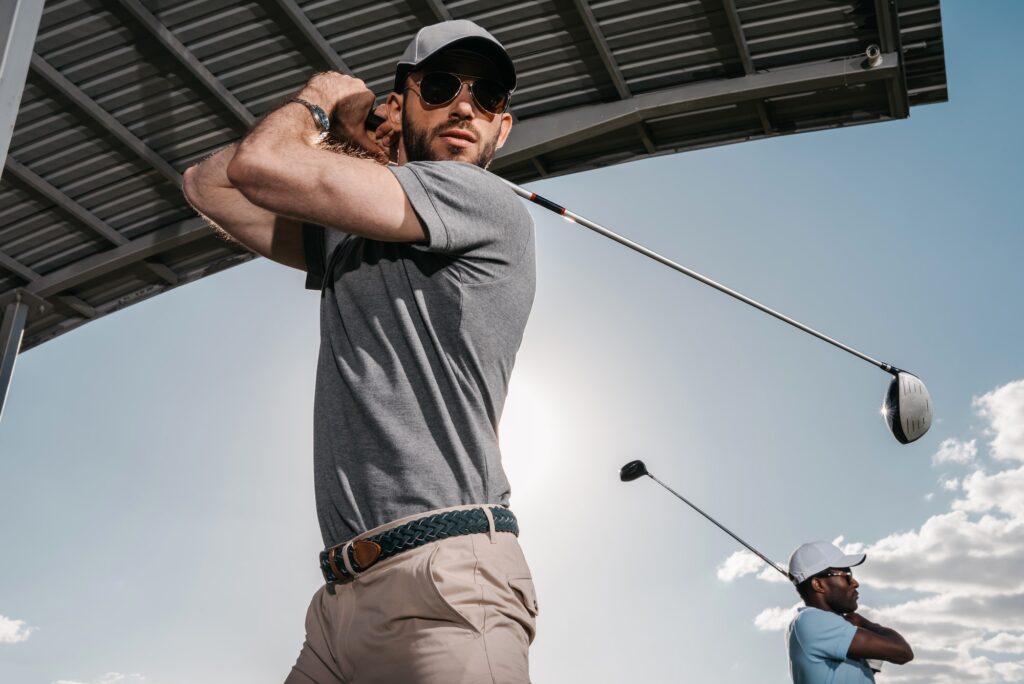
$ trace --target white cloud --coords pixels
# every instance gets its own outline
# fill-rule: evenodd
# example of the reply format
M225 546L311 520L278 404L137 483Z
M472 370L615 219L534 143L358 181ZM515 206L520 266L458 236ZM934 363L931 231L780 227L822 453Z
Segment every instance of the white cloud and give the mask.
M125 684L146 682L146 678L139 673L126 674L115 672L109 672L90 682L84 682L77 680L56 680L52 684L116 684L121 683Z
M11 618L0 615L0 643L15 643L22 642L28 639L31 634L36 631L36 628L28 626L24 621Z
M964 477L962 484L965 496L953 504L953 509L971 512L999 512L1019 519L1024 517L1024 465L1019 468L1001 471L993 474L987 474L979 470Z
M1024 592L1024 517L1016 518L988 515L973 520L965 511L956 510L930 517L919 530L889 535L867 548L868 562L856 570L858 579L874 586L949 594L983 596Z
M753 554L747 551L737 551L730 555L717 569L717 576L720 581L727 582L731 582L745 575L757 573L761 568L763 561Z
M780 573L776 570L766 565L765 565L763 570L758 575L758 579L768 582L779 583L789 583L790 581L788 577ZM780 567L784 568L787 566L783 563L777 563Z
M928 518L916 529L895 532L871 544L844 544L842 536L833 541L847 553L867 552L869 561L855 572L868 595L873 587L915 592L917 597L874 609L861 606L868 618L892 627L904 635L915 649L915 660L906 666L887 665L883 671L884 681L903 684L998 684L1024 681L1024 553L1024 465L1006 461L1024 461L1024 380L1017 380L974 399L972 405L985 420L994 464L978 462L976 440L945 439L932 459L935 464L967 464L974 469L961 478L942 478L941 486L958 494L948 510ZM796 608L772 607L761 611L753 620L758 630L784 630ZM746 559L734 559L729 581L748 574L763 578Z
M980 643L977 647L980 650L990 651L999 653L1020 654L1024 654L1024 634L1012 634L1004 632L1000 632L995 636Z
M767 565L764 560L746 550L734 552L717 568L717 576L719 580L728 583L746 575L752 574L765 581L774 582L788 582L788 579L776 570ZM777 562L779 566L784 568L786 564Z
M947 438L940 443L938 451L934 454L932 459L934 464L953 463L964 464L973 461L977 453L976 442L975 438L965 442L952 438Z
M993 438L991 442L991 453L995 458L1024 461L1024 380L1017 380L998 388L974 400L973 404L982 416L988 420Z
M765 609L755 617L754 622L756 629L763 631L784 631L796 615L798 607L803 603L797 603L789 608L775 607Z

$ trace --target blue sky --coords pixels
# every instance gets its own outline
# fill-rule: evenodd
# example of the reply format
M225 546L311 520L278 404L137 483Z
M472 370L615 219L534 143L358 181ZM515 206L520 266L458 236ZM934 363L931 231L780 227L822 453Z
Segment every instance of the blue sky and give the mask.
M780 562L804 540L837 538L868 549L861 600L877 618L908 633L919 658L906 667L886 666L879 682L1007 682L1024 680L1024 486L1024 363L1022 173L1021 92L1011 76L1024 4L945 2L942 7L951 102L913 110L909 120L707 149L534 183L533 189L874 356L914 372L927 382L937 411L931 433L910 447L895 443L878 414L888 375L572 224L537 210L538 295L518 361L502 426L504 457L542 612L531 661L534 681L788 682L780 626L797 598L787 584L762 580L735 543L651 482L619 483L617 468L633 458ZM0 681L33 684L279 682L300 648L305 607L319 580L315 561L320 542L312 500L311 419L318 332L316 293L302 290L303 274L259 259L79 328L20 357L0 432Z

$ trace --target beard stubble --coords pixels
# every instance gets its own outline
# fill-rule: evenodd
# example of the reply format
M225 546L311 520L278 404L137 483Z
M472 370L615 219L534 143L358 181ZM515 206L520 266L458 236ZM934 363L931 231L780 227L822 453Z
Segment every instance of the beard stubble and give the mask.
M408 161L448 161L453 160L466 161L485 169L489 166L495 155L498 133L491 140L486 142L475 160L458 160L459 152L464 148L448 147L450 156L442 156L435 152L430 144L431 140L438 137L444 131L454 128L458 129L471 130L468 122L446 122L429 131L420 129L413 125L407 114L409 108L403 107L402 114L402 137Z

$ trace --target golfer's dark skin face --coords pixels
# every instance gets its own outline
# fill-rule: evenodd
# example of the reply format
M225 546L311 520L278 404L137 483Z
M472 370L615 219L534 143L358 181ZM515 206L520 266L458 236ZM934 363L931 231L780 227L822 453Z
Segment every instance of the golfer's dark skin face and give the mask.
M843 615L856 612L858 605L859 592L857 590L859 584L857 580L846 574L851 572L849 568L831 568L825 573L831 576L813 578L811 586L814 592L804 600L807 605Z

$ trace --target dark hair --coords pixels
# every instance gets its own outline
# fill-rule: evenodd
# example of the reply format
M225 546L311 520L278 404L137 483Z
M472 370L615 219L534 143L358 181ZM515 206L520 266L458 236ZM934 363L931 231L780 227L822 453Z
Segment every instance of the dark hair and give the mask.
M806 599L813 591L811 587L811 580L818 578L825 578L834 568L827 568L805 579L804 581L796 585L796 589L801 597Z
M811 581L819 575L814 575L809 577L796 585L796 589L801 598L807 598L812 592L811 585Z

